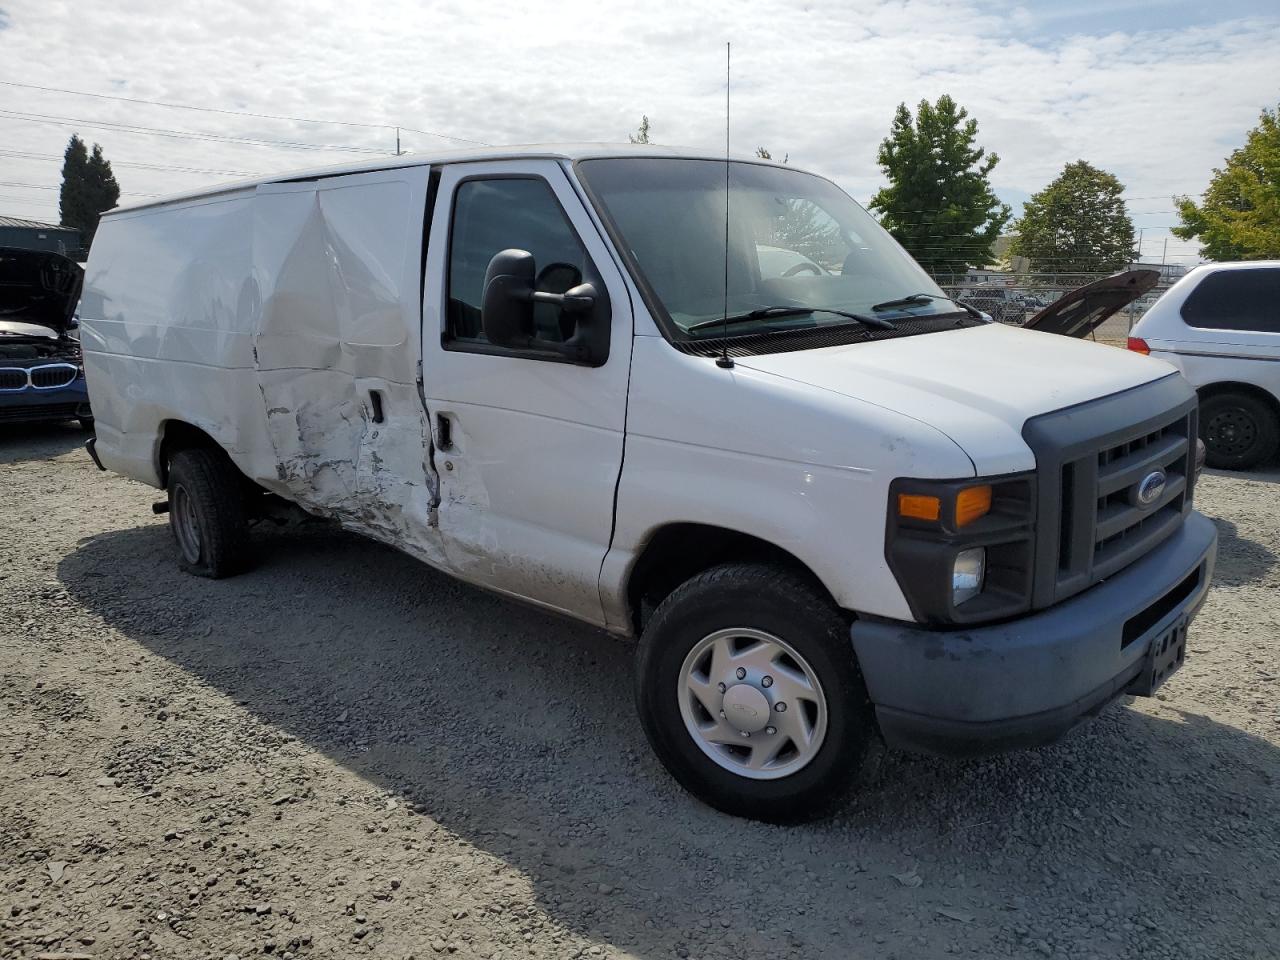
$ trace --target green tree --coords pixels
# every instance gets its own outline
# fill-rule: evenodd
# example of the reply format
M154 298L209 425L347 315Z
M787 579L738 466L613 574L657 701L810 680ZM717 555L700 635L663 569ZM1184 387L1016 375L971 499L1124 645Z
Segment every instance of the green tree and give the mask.
M1015 236L1009 251L1012 255L1026 257L1034 270L1062 273L1110 272L1119 269L1133 258L1134 229L1122 197L1124 187L1115 176L1082 160L1067 164L1059 176L1026 202L1021 218L1014 224Z
M96 231L101 213L112 208L118 203L120 192L118 184L100 146L95 143L91 155L82 139L73 134L64 154L63 177L60 193L60 219L63 224L80 230L82 249L87 250Z
M1225 168L1215 170L1200 205L1187 197L1175 198L1181 225L1172 229L1173 234L1183 239L1201 239L1200 254L1210 260L1244 260L1280 258L1280 110L1273 111L1264 109L1258 126L1248 132L1244 146L1236 150L1227 158Z
M636 134L629 134L629 141L634 144L648 144L651 142L650 137L650 121L647 115L642 115L642 119Z
M1012 213L992 192L988 177L999 158L976 146L977 122L949 96L943 94L934 105L921 100L915 118L903 103L897 108L889 136L879 146L878 161L889 182L870 201L885 227L924 267L934 273L956 273L990 261L992 245Z

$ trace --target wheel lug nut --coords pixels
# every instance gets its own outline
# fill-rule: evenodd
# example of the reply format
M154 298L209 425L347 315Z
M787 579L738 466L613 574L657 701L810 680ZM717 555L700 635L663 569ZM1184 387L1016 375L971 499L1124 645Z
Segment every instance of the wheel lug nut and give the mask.
M786 702L778 702L775 706L775 710L778 712L785 712L787 708Z
M773 682L773 678L767 675L762 678L761 683L763 687L767 688L772 686Z
M746 674L745 668L739 667L736 671L736 677L741 680L745 678Z
M720 682L718 685L719 692L724 693L727 688L725 682Z
M773 735L777 732L776 728L772 726L765 727L765 733L769 735Z

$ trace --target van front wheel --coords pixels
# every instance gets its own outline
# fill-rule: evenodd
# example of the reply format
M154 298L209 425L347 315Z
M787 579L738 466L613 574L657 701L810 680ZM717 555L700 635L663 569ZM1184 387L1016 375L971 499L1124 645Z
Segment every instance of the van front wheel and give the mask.
M219 451L196 448L181 451L174 456L170 465L168 483L170 525L177 544L179 566L192 574L217 579L238 573L247 565L249 542L243 479L232 463Z
M773 822L797 822L822 817L842 804L879 757L881 746L871 705L855 659L844 616L811 582L783 567L766 564L728 564L708 570L683 584L661 603L644 632L637 653L637 702L641 720L653 749L678 782L700 799L727 813Z

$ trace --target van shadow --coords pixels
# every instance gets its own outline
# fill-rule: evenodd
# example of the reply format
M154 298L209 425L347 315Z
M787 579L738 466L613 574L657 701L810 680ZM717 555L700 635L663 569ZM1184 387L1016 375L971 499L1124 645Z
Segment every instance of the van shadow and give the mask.
M57 457L83 445L92 434L73 422L0 424L0 465Z
M245 576L212 584L177 572L166 527L159 522L88 538L58 565L59 577L73 597L117 630L368 781L403 795L441 825L526 875L544 912L563 927L648 960L675 956L932 957L961 944L978 955L1033 955L1028 938L1072 937L1072 956L1164 942L1171 956L1188 937L1210 944L1208 955L1252 955L1250 910L1265 913L1268 856L1280 846L1280 750L1238 729L1157 705L1138 710L1117 706L1058 746L985 760L953 762L890 756L880 781L834 821L783 829L722 816L682 793L652 757L633 713L630 644L464 586L396 552L321 524L262 535L260 565ZM1121 927L1156 903L1172 903L1155 930ZM1065 901L1084 905L1112 926L1097 926Z
M1212 516L1212 521L1217 528L1219 537L1218 553L1212 582L1214 586L1239 586L1267 579L1273 573L1277 560L1276 554L1266 546L1256 541L1239 536L1236 523Z

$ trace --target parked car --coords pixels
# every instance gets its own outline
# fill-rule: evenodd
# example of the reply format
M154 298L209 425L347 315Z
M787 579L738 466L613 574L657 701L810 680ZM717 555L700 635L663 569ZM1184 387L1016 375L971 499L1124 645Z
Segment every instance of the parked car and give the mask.
M1020 293L1016 289L996 284L984 284L969 289L961 293L960 300L991 316L997 322L1013 325L1022 325L1027 317L1027 305L1022 301Z
M103 466L163 490L181 567L214 579L242 571L251 559L248 522L271 498L283 498L466 580L638 640L635 693L640 721L656 754L684 787L722 810L772 821L813 818L848 796L883 745L931 753L973 753L1051 741L1122 693L1150 695L1184 662L1188 625L1207 594L1215 555L1216 527L1193 510L1195 393L1170 365L1087 342L989 323L948 298L873 219L828 179L765 161L733 161L727 257L725 160L652 146L479 149L278 176L112 211L103 216L89 259L81 328L98 436L88 447ZM838 273L763 274L755 241L800 203L821 210Z
M1145 269L1133 269L1108 276L1070 290L1023 322L1024 329L1082 338L1088 336L1117 312L1145 295L1159 283L1159 271Z
M1280 444L1280 260L1208 264L1195 268L1173 285L1135 325L1128 340L1129 348L1173 363L1196 389L1200 399L1199 431L1207 447L1207 462L1213 467L1244 470L1273 459Z
M0 423L15 422L77 420L87 429L92 428L93 421L76 332L75 312L83 279L83 270L76 262L54 253L13 248L0 248Z

